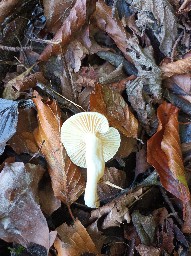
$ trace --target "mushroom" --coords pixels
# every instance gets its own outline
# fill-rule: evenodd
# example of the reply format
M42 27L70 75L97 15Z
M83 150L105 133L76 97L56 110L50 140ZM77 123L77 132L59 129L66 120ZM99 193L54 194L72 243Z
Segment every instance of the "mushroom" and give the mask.
M120 135L117 129L110 127L107 118L103 115L99 113L95 112L83 112L72 116L64 122L61 128L61 140L66 150L68 155L73 163L79 166L87 169L87 181L85 191L84 199L87 206L92 208L99 207L99 201L97 191L97 184L101 177L104 175L105 163L113 157L117 151L120 145Z

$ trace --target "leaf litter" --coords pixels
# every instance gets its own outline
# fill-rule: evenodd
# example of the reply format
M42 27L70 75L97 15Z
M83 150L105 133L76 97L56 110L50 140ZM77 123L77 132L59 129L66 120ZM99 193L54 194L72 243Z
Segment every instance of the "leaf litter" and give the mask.
M0 78L1 82L0 99L0 235L0 255L15 255L19 251L19 256L108 255L189 255L191 227L191 205L190 196L191 178L190 174L191 142L190 129L191 125L190 32L190 14L191 4L189 0L182 1L152 0L141 1L133 0L102 1L76 0L18 1L0 2L0 57ZM117 153L106 165L104 175L97 186L101 205L96 209L87 208L84 203L84 191L86 179L86 170L72 163L61 142L60 131L62 123L71 116L84 111L93 111L101 113L108 119L109 125L116 128L120 132L121 144Z

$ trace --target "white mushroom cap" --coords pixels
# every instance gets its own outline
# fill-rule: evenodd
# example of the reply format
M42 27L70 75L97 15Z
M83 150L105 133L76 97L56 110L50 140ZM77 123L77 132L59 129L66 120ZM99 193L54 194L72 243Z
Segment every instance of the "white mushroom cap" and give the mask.
M81 167L86 167L86 140L87 134L92 133L96 135L100 140L101 138L103 153L104 161L106 162L114 156L118 149L120 145L121 140L120 139L120 135L117 129L110 127L107 118L103 115L99 113L95 112L83 112L75 115L66 120L63 124L61 128L61 140L66 150L68 155L73 163Z

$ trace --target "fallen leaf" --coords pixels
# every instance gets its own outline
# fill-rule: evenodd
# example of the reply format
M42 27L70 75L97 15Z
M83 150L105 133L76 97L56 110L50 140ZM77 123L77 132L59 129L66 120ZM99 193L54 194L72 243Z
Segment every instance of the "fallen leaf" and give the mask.
M103 86L99 84L98 83L95 87L95 91L91 94L90 99L90 107L91 111L95 111L100 113L106 116L111 126L116 128L122 133L126 136L129 137L137 138L138 126L138 122L130 110L128 106L121 95L118 93L112 90L106 86Z
M114 167L109 167L111 168L106 168L104 172L104 175L100 183L98 183L98 194L101 201L103 200L107 200L114 197L115 195L120 194L118 193L122 191L119 189L114 187L115 186L117 186L123 189L124 187L125 189L126 177L126 173L123 171L119 170ZM108 181L113 184L113 187L109 185L105 183L108 182Z
M151 245L154 240L156 225L154 218L152 215L145 216L139 213L139 211L134 211L131 216L132 217L132 221L140 238L142 243L146 245Z
M161 250L158 248L156 248L152 246L148 246L143 244L139 244L139 245L135 247L138 252L140 255L141 256L160 256L161 254Z
M174 76L172 75L177 75L189 73L191 70L191 57L186 57L188 58L181 59L174 62L168 63L169 64L164 64L160 67L162 72L162 75L163 79L169 77Z
M0 23L2 23L6 17L10 14L12 10L22 3L22 0L8 0L4 1L1 1L0 4Z
M3 153L7 142L16 132L17 125L18 119L18 102L10 100L2 99L0 99L0 114L1 118L0 127L0 155Z
M37 123L36 114L34 109L19 109L18 122L16 133L13 136L9 141L9 144L17 154L25 153L32 154L37 153L38 149L33 133L34 129L37 127Z
M167 102L163 102L159 107L157 111L158 116L159 124L157 131L148 141L147 146L147 161L156 168L156 170L159 174L161 182L165 189L181 200L184 206L190 199L190 195L185 176L180 143L178 121L178 108Z
M184 0L181 5L178 11L181 13L185 12L189 12L191 9L191 0Z
M102 227L104 229L111 227L115 227L120 226L123 221L125 221L130 224L131 217L130 219L129 211L128 207L136 200L136 198L142 195L142 189L140 189L136 191L127 195L126 194L113 200L107 204L97 209L92 211L91 214L90 221L95 221L100 218L104 216Z
M44 172L42 167L30 164L25 165L21 162L17 162L10 164L6 164L0 174L0 220L0 238L8 242L13 242L21 244L25 247L29 247L32 243L40 245L44 247L44 253L40 255L47 255L47 252L50 246L49 239L50 239L48 226L45 217L44 217L36 200L37 194L38 183Z
M61 0L63 1L57 0L43 0L44 12L44 14L46 18L46 26L49 31L54 33L61 27L63 23L65 18L67 17L68 13L75 2L75 0Z
M58 252L58 256L80 256L83 254L87 253L91 254L99 255L99 254L91 238L86 230L80 221L76 220L73 225L74 226L68 226L67 224L63 224L57 228L58 233L61 240L57 238L54 244L54 246Z
M46 61L52 56L61 53L63 54L66 50L68 45L74 37L76 37L82 29L82 28L88 20L89 16L94 12L95 6L95 1L83 0L77 0L75 3L68 16L64 21L61 28L57 31L52 41L44 50L41 54L39 58L40 61Z
M61 117L61 113L59 108L55 101L50 104L44 104L39 94L35 90L34 94L35 98L33 100L37 108L38 114L38 120L39 124L38 128L34 131L34 135L37 143L42 153L45 157L47 161L49 168L49 173L51 177L52 184L54 193L56 197L68 205L72 204L73 202L77 200L79 196L83 193L85 184L80 171L78 167L72 163L67 155L65 150L62 144L60 139Z
M144 0L138 1L134 0L131 4L131 9L135 11L137 15L136 25L138 26L141 31L142 35L144 31L147 28L151 29L155 36L157 38L160 45L159 48L166 56L170 55L172 51L172 48L177 38L177 19L174 13L174 11L172 7L168 1L166 0L158 0L157 2L153 0Z

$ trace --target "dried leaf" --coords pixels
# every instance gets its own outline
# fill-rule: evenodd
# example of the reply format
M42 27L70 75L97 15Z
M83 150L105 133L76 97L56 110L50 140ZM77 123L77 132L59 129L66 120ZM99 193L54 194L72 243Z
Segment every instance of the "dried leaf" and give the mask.
M58 252L58 256L80 256L83 254L88 253L92 254L99 255L94 243L93 242L88 233L84 227L80 222L80 221L76 220L73 225L74 226L68 226L67 224L63 224L57 228L58 233L61 239L62 240L56 239L54 245Z
M64 149L60 139L61 118L61 114L58 106L54 100L50 105L42 103L42 99L37 92L34 92L34 102L37 108L38 114L39 127L35 130L34 135L37 143L48 163L50 176L52 181L53 190L56 197L64 202L69 205L78 199L79 196L83 193L85 184L80 171L78 167L73 164L67 155Z
M136 199L138 197L142 195L142 189L140 189L136 191L127 195L123 195L119 198L115 199L109 203L91 212L91 216L90 221L95 221L100 218L104 216L104 219L102 224L102 228L105 229L111 227L113 227L120 226L123 221L127 221L127 223L130 223L130 217L128 208Z
M126 103L120 94L108 88L108 87L97 84L95 87L95 92L91 94L90 99L90 107L91 111L96 111L106 116L111 126L116 128L127 137L131 137L136 138L137 136L138 128L138 124L137 120L129 109L128 105Z
M159 124L157 131L148 141L147 146L147 159L150 164L154 166L159 174L161 182L165 189L181 200L183 204L187 203L190 199L190 195L185 176L180 143L178 121L178 110L176 107L169 103L164 102L164 103L160 105L157 111L158 116Z
M115 187L115 185L122 188L125 188L126 182L126 173L123 171L119 170L114 167L109 167L111 168L106 168L104 172L104 175L101 182L99 183L98 184L98 194L101 201L103 200L107 200L110 198L112 198L120 192L120 189L118 189L109 185L108 185L104 182L108 182L108 181L114 185Z
M178 11L182 13L183 12L189 12L191 9L191 0L184 0L180 7Z
M25 153L32 154L37 153L38 149L33 133L34 130L37 126L37 121L34 109L19 109L18 121L17 130L15 134L9 141L9 144L17 154Z
M0 127L0 156L4 151L5 147L8 140L15 134L17 126L18 118L18 103L15 101L3 99L0 99L0 114L1 118Z
M4 1L1 1L0 4L0 23L2 23L6 17L10 14L13 9L17 7L21 2L22 4L22 0L8 0Z
M156 225L154 218L152 215L147 216L141 215L138 211L134 211L132 214L132 221L140 238L142 243L146 245L150 245L154 240L155 231Z
M142 33L143 33L146 28L150 28L158 40L159 44L160 44L159 48L164 54L168 56L171 54L172 48L174 44L177 37L177 20L172 7L167 0L160 0L156 1L152 0L143 0L139 1L137 0L133 0L131 4L131 8L137 12L138 12L137 17L136 25L140 28Z
M56 55L60 53L64 53L66 50L68 45L74 37L76 37L79 33L82 28L88 20L89 17L93 12L95 8L95 1L83 0L77 0L75 4L71 10L69 15L65 20L62 25L62 27L58 30L53 39L53 43L49 44L44 50L41 55L40 54L39 60L43 61L47 61L51 56Z
M191 57L188 57L177 61L166 64L163 64L161 67L162 75L163 79L169 77L174 76L172 75L177 75L189 73L191 70Z
M46 248L46 249L42 255L47 255L47 251L50 247L49 238L49 231L48 226L46 220L41 211L39 206L36 201L38 183L44 172L44 170L39 166L28 164L26 166L21 162L17 162L10 164L6 164L0 175L0 238L8 242L13 242L18 243L26 247L30 246L33 243L40 245Z
M48 28L49 32L51 32L55 33L62 25L65 18L67 17L68 13L75 2L75 0L43 0L44 12L44 14L46 18L46 27Z
M125 30L121 22L117 17L113 17L111 7L107 6L102 0L99 0L96 4L96 11L93 16L96 21L96 25L102 30L107 32L107 33L115 42L117 46L123 53L126 59L132 62L132 61L128 53L127 52L127 47L128 47L127 43L127 39L129 36Z
M161 254L161 250L158 248L156 248L152 246L148 246L143 244L138 244L140 245L136 246L136 249L140 255L141 256L160 256Z

